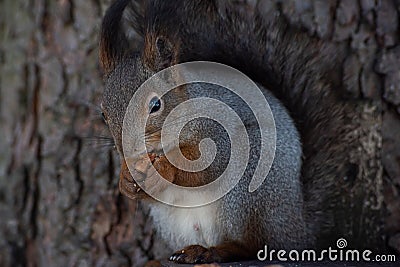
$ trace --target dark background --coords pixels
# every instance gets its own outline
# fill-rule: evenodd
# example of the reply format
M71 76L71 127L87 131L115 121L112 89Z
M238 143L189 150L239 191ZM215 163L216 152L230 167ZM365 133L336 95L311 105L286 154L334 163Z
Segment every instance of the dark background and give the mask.
M146 209L119 194L118 186L119 159L109 143L96 137L109 135L99 113L103 83L98 61L98 35L101 18L111 0L0 0L0 244L0 266L141 266L148 258L167 256L164 244L154 235ZM350 193L367 192L362 204L384 211L380 218L390 245L400 251L400 55L399 28L400 0L341 0L296 0L282 2L282 10L292 23L306 28L310 35L345 44L348 55L344 63L342 77L347 89L347 97L355 100L358 117L353 121L359 125L355 134L359 147L358 153L351 156L355 169L351 178L354 185ZM276 8L275 3L280 1L247 0L238 2L238 8L250 13L257 7L268 16Z

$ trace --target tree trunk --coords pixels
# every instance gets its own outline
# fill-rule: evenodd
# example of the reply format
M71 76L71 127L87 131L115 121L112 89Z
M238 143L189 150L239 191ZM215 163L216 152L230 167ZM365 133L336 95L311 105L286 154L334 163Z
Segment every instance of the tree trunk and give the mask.
M158 238L154 236L151 222L148 218L146 208L120 195L118 188L119 159L107 139L96 138L97 144L91 142L94 137L110 136L102 121L98 106L101 100L103 82L98 62L98 37L101 19L111 0L3 0L0 4L0 134L0 250L0 266L140 266L149 259L165 257L169 252ZM319 0L297 1L249 1L237 1L246 13L258 7L267 15L279 7L293 24L301 25L312 35L346 45L348 54L343 66L343 80L350 98L354 99L359 115L355 123L360 124L356 135L360 149L358 155L351 155L354 168L351 193L360 198L360 209L366 206L376 209L377 213L364 215L371 216L371 223L382 221L390 245L400 251L400 55L399 26L400 0L325 1ZM379 217L382 206L387 208L385 217Z

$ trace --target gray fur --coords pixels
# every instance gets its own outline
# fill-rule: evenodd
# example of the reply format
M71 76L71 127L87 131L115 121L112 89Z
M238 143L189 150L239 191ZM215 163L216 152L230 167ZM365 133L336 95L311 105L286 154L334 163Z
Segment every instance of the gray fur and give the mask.
M303 210L303 200L300 179L302 149L299 134L289 114L282 104L265 88L261 88L272 110L276 126L277 140L275 159L267 178L259 189L252 193L248 193L248 186L258 162L260 155L258 141L260 137L256 120L250 109L236 96L225 92L213 85L195 84L185 88L188 98L204 96L215 98L222 101L235 110L245 123L249 135L250 145L250 161L243 177L237 186L218 203L217 220L214 226L220 228L219 236L222 241L234 241L245 242L251 239L254 247L262 247L265 243L276 248L294 248L303 247L311 241L305 225ZM107 116L109 125L117 144L118 150L122 157L121 136L122 122L125 110L131 97L144 80L150 77L154 73L142 64L139 56L130 56L116 67L107 80L103 103L103 109ZM229 157L229 138L214 127L214 123L208 120L200 120L192 123L190 129L182 132L182 139L188 142L208 137L213 139L219 149L220 154L216 159L211 168L204 172L205 180L214 177L216 173L222 173ZM179 240L181 246L192 245L183 242L184 238L178 238L182 233L162 228L169 226L164 222L160 222L157 226L175 249ZM161 204L155 204L153 209L165 209L173 213L172 208ZM160 115L153 123L160 123L165 118ZM167 107L170 103L165 99L164 103ZM152 212L154 216L160 212Z

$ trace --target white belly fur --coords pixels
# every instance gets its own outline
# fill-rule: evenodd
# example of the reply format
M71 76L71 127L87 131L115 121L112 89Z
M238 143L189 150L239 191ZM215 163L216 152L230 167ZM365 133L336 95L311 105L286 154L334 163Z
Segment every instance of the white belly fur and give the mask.
M151 204L150 208L150 212L157 230L164 240L169 244L172 249L177 250L190 245L200 245L208 247L217 245L221 240L220 231L218 231L217 215L218 201L205 206L193 208L179 208L160 203Z

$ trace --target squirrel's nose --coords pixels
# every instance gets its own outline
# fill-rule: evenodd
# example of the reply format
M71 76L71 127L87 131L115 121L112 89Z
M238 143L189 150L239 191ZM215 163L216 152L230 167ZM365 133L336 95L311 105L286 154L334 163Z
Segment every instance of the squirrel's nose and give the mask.
M130 170L131 172L129 173L129 170L127 166L126 161L124 161L121 170L124 168L124 171L130 174L133 174L136 180L140 182L142 180L140 176L142 175L146 176L150 166L156 160L157 156L156 154L146 154L148 155L141 157L143 158L135 159L133 163L129 163L130 165Z
M129 169L125 160L123 160L121 165L120 176L120 180L126 180L129 182L134 184L134 186L137 186L136 181L139 182L143 182L146 177L146 173L147 169L145 165L145 163L140 160L136 162L131 165L131 169Z

